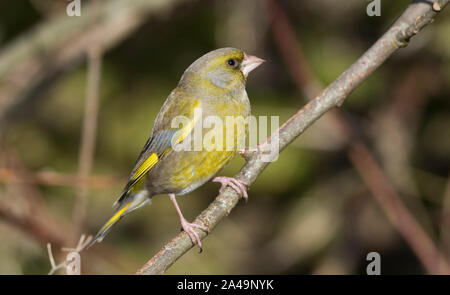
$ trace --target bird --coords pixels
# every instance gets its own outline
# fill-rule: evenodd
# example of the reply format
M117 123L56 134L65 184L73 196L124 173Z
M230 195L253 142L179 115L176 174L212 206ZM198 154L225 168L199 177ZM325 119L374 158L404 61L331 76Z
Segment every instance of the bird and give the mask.
M224 141L233 143L230 149L191 148L195 144L195 129L201 121L197 115L201 111L201 117L214 117L224 121L228 117L235 118L239 116L245 118L251 115L250 102L245 87L249 73L265 61L255 56L249 55L239 49L228 47L214 50L205 54L192 63L184 72L176 88L170 93L156 117L151 133L140 154L121 194L114 204L116 208L114 213L90 242L89 246L101 241L116 223L127 214L151 202L153 195L167 194L172 202L180 219L182 229L187 233L193 244L202 249L202 243L195 229L207 232L207 227L189 222L185 219L175 198L189 193L210 180L221 183L220 193L228 186L239 193L243 198L248 199L247 184L240 180L227 176L214 177L218 171L230 161L239 151L236 143L248 135L248 126L232 135L226 132L222 134ZM183 124L173 122L176 118L185 120ZM212 129L202 126L202 134ZM216 138L211 142L219 142L221 138ZM228 128L236 129L236 124Z

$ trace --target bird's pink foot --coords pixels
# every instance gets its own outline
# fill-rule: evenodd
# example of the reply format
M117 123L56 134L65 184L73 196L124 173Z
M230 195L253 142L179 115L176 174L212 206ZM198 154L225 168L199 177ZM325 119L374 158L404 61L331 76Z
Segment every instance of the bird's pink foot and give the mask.
M200 225L194 223L190 223L185 219L177 202L174 194L169 194L169 196L174 205L179 216L180 220L183 230L187 233L191 240L194 245L196 245L197 244L200 249L200 252L202 252L202 247L201 240L199 236L195 230L195 228L202 230L208 233L208 229L206 226Z
M186 219L182 218L180 221L183 229L188 235L194 245L197 244L200 249L200 252L202 252L202 245L200 237L194 229L196 228L206 232L208 232L208 231L207 227L193 223L189 223Z
M211 181L215 182L219 182L221 183L221 187L219 190L220 193L222 193L224 189L228 186L232 188L239 194L247 201L248 199L247 189L247 185L244 181L236 179L231 177L222 176L220 177L216 177Z

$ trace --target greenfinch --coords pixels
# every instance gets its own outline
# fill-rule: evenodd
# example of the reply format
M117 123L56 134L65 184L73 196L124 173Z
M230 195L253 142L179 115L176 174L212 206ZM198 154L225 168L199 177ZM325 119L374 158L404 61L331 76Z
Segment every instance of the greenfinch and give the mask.
M179 216L183 230L188 234L192 242L202 248L200 238L194 229L207 230L204 226L189 222L184 218L175 197L189 193L213 178L218 171L233 158L238 151L236 142L246 137L248 130L226 133L223 137L225 141L230 141L229 134L233 133L231 140L234 143L230 149L188 148L180 149L181 145L191 147L196 144L193 134L199 120L196 112L201 111L202 117L214 117L225 121L227 117L250 117L250 103L245 88L246 81L248 74L262 63L262 59L246 54L241 50L233 48L222 48L210 52L199 58L186 69L177 86L170 94L161 108L156 118L151 134L138 158L125 187L115 204L117 208L114 214L105 224L91 242L91 245L102 240L114 224L127 214L150 202L152 197L159 194L168 194ZM221 191L228 185L247 199L246 184L239 180L229 177L217 177L212 180L221 183ZM185 124L174 124L174 118L185 118ZM204 127L201 132L212 129Z

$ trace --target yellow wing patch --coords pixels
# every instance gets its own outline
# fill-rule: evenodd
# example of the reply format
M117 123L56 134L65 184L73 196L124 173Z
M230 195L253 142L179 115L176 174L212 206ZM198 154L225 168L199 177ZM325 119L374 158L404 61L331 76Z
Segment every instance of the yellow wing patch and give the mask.
M133 175L132 179L134 180L138 180L144 174L150 170L158 161L158 155L155 153L153 153L141 164Z
M137 169L135 173L133 174L131 183L130 188L130 189L144 176L145 176L148 171L159 161L159 157L156 153L152 153ZM163 153L161 153L160 157L161 157L168 152L171 148L167 148Z
M161 157L171 150L171 146L165 150L159 155L159 157L157 153L152 153L136 170L133 174L130 182L129 189L131 189L151 168L155 166ZM199 118L195 114L193 118L188 124L178 131L178 135L177 144L183 141L193 129ZM200 101L196 100L194 104L194 109L200 106Z

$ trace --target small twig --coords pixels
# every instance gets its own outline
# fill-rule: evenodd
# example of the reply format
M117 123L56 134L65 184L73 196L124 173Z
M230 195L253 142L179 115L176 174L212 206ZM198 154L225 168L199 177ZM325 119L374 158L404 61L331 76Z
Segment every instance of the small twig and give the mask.
M49 257L49 258L51 265L51 269L48 274L51 275L55 273L58 270L66 266L66 262L61 263L57 265L56 266L55 261L52 253L51 244L49 243L47 243L47 249Z
M80 238L77 244L76 248L70 248L64 247L63 246L62 251L67 252L74 252L79 254L79 253L83 251L92 239L92 235L87 237L83 234ZM67 267L67 260L65 260L61 263L57 265L56 265L54 257L52 252L51 245L50 243L47 243L47 249L50 262L51 266L51 269L48 274L51 275L53 274L60 269Z
M0 147L0 161L1 165L7 167L5 170L13 173L15 178L12 182L6 179L6 190L5 195L0 195L0 221L6 223L19 230L24 234L33 239L39 244L51 243L55 247L61 247L70 243L70 234L69 226L57 220L48 210L46 203L32 181L28 181L29 176L34 174L28 171L15 151L2 144ZM130 268L132 263L129 257L125 257L121 252L105 244L100 251L94 249L93 253L90 257L89 261L93 263L108 261L111 257L115 257L114 261L109 261L122 268ZM49 177L63 178L60 180L75 182L76 175L54 175L50 172ZM19 203L23 205L23 210L15 210L10 206L13 197L16 208ZM91 177L90 181L97 181L101 182L108 177ZM88 242L85 237L80 247L84 248ZM110 178L109 187L115 183L121 183ZM90 270L89 264L84 268L85 272ZM25 177L25 182L20 179ZM104 181L104 186L108 183Z
M62 251L67 252L80 252L84 249L85 249L92 239L92 236L89 236L86 238L85 234L81 235L80 239L76 247L77 248L72 248L64 247L63 246Z
M79 156L79 178L87 178L91 172L95 148L95 143L97 128L97 124L99 97L99 92L101 76L101 65L102 53L101 44L96 40L92 40L91 46L88 50L88 72L86 98L84 117ZM86 197L88 193L88 187L85 182L78 183L77 197L73 212L74 232L75 237L81 231L85 212ZM96 0L92 8L94 11L92 24L94 29L98 19L99 1Z
M124 177L120 177L101 175L92 175L87 177L79 178L79 176L74 174L46 171L30 172L19 171L16 169L0 168L0 183L22 183L37 184L55 186L64 186L71 187L78 186L80 182L91 188L110 188L116 185L121 185L126 178Z
M432 22L437 13L432 8L430 4L422 1L414 1L383 36L352 65L320 94L301 109L280 127L268 140L279 140L279 146L281 151L318 119L332 108L342 105L347 96L380 66L394 52L408 43L410 38L419 32L423 27ZM176 260L194 246L185 232L181 232L135 273L140 274L160 274L165 272ZM224 216L228 215L238 202L241 197L231 189L226 189L223 193L219 194L215 200L200 214L194 222L207 226L209 233ZM257 152L249 158L245 165L235 177L251 185L267 166L270 163L261 161L261 154ZM441 10L447 5L449 0L438 0ZM198 230L199 237L204 238L207 234Z

